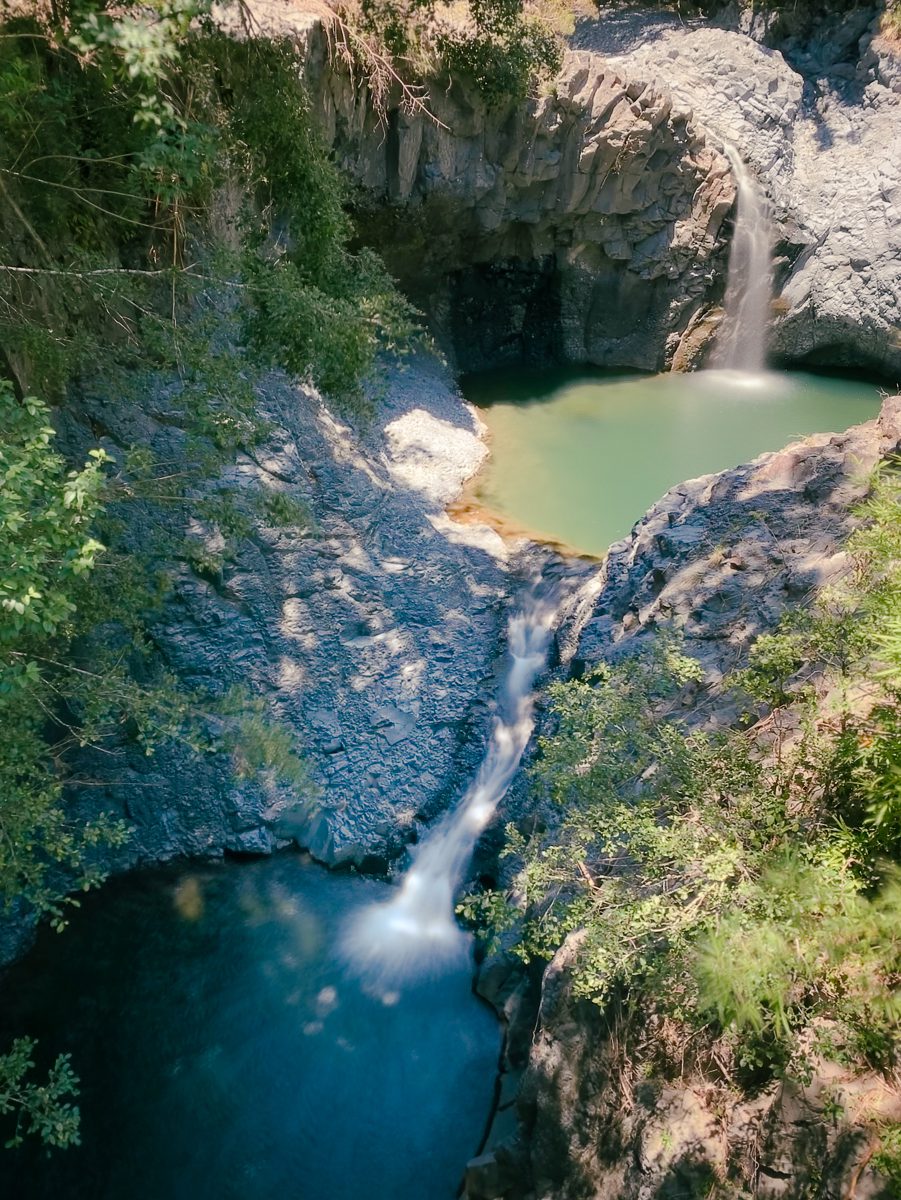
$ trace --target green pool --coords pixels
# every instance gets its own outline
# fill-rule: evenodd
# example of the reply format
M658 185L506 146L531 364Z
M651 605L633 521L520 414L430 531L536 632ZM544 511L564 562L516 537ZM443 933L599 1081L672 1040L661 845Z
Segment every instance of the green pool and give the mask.
M476 502L517 526L583 552L602 556L666 490L682 481L742 463L811 433L842 430L877 414L881 396L875 383L798 372L755 375L721 371L649 376L615 375L588 368L547 370L505 370L469 376L463 382L464 394L477 406L490 431L492 456L476 484Z

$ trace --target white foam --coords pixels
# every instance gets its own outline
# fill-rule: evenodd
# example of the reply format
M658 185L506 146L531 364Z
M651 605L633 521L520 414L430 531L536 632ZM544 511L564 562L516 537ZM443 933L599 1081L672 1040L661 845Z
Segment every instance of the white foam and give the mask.
M467 953L467 940L454 920L454 897L478 837L490 821L511 782L533 731L533 682L544 664L556 607L549 600L533 597L509 620L508 633L510 661L488 747L474 783L456 808L441 820L415 852L414 861L391 900L367 908L356 914L345 932L341 946L345 960L357 973L384 983L436 973L458 963Z

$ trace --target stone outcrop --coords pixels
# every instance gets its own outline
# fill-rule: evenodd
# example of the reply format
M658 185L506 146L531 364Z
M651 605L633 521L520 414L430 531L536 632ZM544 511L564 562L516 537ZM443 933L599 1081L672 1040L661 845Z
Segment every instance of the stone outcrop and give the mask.
M663 367L668 336L682 329L722 273L725 260L722 224L736 197L727 163L699 131L687 108L662 87L586 52L567 52L561 74L540 98L488 107L470 85L439 80L430 87L429 113L403 111L399 96L390 97L383 116L374 110L367 86L330 61L321 25L307 28L307 80L315 113L342 169L360 188L356 217L364 240L378 249L407 292L426 311L446 353L464 370L511 362L559 360L647 368Z
M88 789L76 800L87 809L120 812L136 827L134 836L110 865L117 868L189 854L267 853L291 837L327 864L394 854L459 793L481 755L495 691L495 668L502 662L507 606L518 587L517 572L530 567L529 550L512 551L488 528L456 525L443 510L487 454L475 416L436 361L424 357L394 376L375 422L362 434L337 417L312 390L275 373L258 382L261 411L275 427L268 443L239 457L222 480L248 493L280 493L309 506L309 526L281 528L261 520L215 579L183 567L153 633L163 662L186 683L219 695L236 683L261 699L295 736L310 773L310 788L286 788L256 777L236 781L227 755L204 755L166 745L149 757L122 746L120 764L99 763L108 786ZM88 396L82 404L83 423L67 430L68 441L107 445L147 444L164 459L178 461L183 436L169 418L164 388L140 410ZM129 517L135 542L147 546L151 531L141 513Z
M691 110L695 125L715 143L733 143L758 175L770 198L781 242L781 278L771 342L771 353L788 361L874 368L896 382L901 378L901 80L901 48L880 34L878 16L867 7L819 20L814 37L789 39L776 48L760 45L741 32L684 21L671 13L603 11L597 20L580 21L574 43L604 55L616 70L666 85L678 104ZM767 22L751 22L748 27L767 34Z
M900 1118L898 1097L874 1079L856 1080L825 1062L808 1089L772 1088L755 1101L711 1087L703 1078L664 1082L645 1079L617 1060L615 1041L597 1008L572 996L571 964L579 946L576 934L560 950L542 978L538 1017L528 1001L529 983L503 954L487 962L479 987L512 1021L505 1064L512 1081L523 1078L517 1102L509 1101L478 1160L470 1165L466 1194L469 1200L566 1200L602 1196L607 1200L644 1200L699 1194L733 1166L756 1179L749 1195L764 1200L809 1194L794 1188L824 1169L823 1200L846 1196L852 1179L859 1198L890 1200L891 1194L867 1166L872 1146L864 1127L869 1120ZM734 469L686 482L671 490L608 555L601 570L575 596L557 636L562 673L585 669L636 648L662 628L680 630L686 652L700 661L706 675L685 716L710 728L731 723L739 714L719 687L724 673L741 665L753 639L775 626L784 610L808 599L846 567L843 545L855 523L851 510L866 493L868 476L877 463L901 449L901 396L885 401L879 418L837 435L818 435ZM857 1113L858 1125L823 1120L829 1090ZM518 816L515 791L507 815Z
M786 608L804 601L842 570L845 560L842 547L855 523L851 510L866 493L870 471L901 444L901 398L886 400L879 418L839 434L815 435L782 450L762 455L746 466L688 481L669 491L636 525L629 538L613 545L598 576L588 587L595 592L591 614L578 630L560 631L582 663L596 662L628 644L637 644L662 624L679 631L688 653L702 662L710 686L735 667L754 638L774 626Z
M695 363L714 335L726 264L723 221L734 200L734 185L719 150L726 141L738 147L769 193L777 226L781 262L771 351L785 361L872 368L896 380L901 374L901 72L898 47L881 35L876 11L865 6L817 20L813 36L784 38L792 23L742 3L719 28L669 12L613 7L579 23L559 77L537 100L487 106L463 80L433 80L426 111L404 111L396 91L376 113L366 82L332 61L320 22L287 9L268 14L280 32L305 40L312 108L342 167L359 187L357 217L362 238L380 250L402 285L427 314L445 352L463 370L519 361L568 361L652 369ZM780 45L762 45L753 38L782 38Z
M682 1079L662 1078L630 1057L597 1007L572 995L570 965L579 947L575 934L545 971L538 1024L518 1105L526 1133L470 1164L466 1200L676 1200L714 1195L756 1200L848 1200L895 1200L893 1186L872 1168L876 1126L901 1119L899 1094L876 1075L857 1076L833 1063L819 1061L808 1084L774 1083L752 1099L685 1068ZM650 1028L647 1038L664 1037L666 1031Z

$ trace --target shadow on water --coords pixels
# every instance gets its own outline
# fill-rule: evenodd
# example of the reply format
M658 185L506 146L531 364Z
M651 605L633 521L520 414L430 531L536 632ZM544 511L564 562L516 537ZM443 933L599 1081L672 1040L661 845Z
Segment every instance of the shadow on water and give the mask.
M358 1200L362 1196L421 1200L424 1176L435 1199L454 1197L463 1165L476 1150L492 1099L499 1043L498 1022L472 992L468 953L439 979L419 979L391 989L361 983L344 971L333 952L339 929L355 909L384 895L386 885L348 875L334 875L294 854L249 864L146 873L109 885L87 903L63 938L44 930L33 952L7 975L3 1034L28 1032L48 1057L67 1049L82 1080L82 1146L49 1156L35 1144L5 1155L0 1190L3 1200L196 1200L209 1197L243 1200Z

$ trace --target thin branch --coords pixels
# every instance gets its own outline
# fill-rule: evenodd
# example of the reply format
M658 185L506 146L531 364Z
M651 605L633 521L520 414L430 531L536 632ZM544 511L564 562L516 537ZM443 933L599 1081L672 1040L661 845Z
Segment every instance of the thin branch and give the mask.
M0 270L9 273L46 275L76 278L117 275L148 277L167 277L176 273L214 283L227 283L232 281L219 280L193 272L188 268L137 269L120 267L100 268L81 270L70 268L47 268L15 266L0 263ZM236 283L235 286L244 286Z
M385 94L392 83L397 85L401 92L401 109L410 113L419 112L438 127L449 132L448 128L429 108L426 92L405 81L395 68L389 56L360 34L330 5L326 5L326 11L323 15L323 26L332 56L341 58L347 66L352 67L353 47L357 50L369 70L369 80L376 109L383 111ZM340 37L334 35L335 28L339 31Z
M142 199L134 193L107 188L94 187L87 185L76 186L46 179L8 168L0 168L0 172L29 182L33 182L44 186L55 187L73 192L80 196L82 192L87 192L115 196L135 201Z
M46 245L9 192L5 184L0 178L0 188L7 202L26 230L31 236L47 260L52 262L52 257Z

